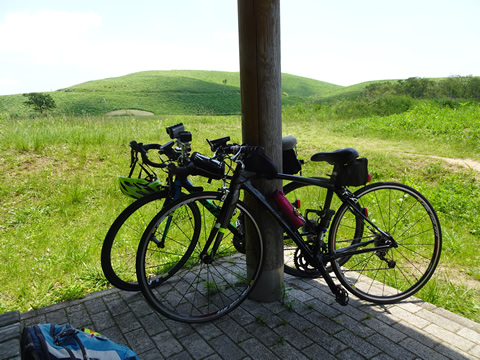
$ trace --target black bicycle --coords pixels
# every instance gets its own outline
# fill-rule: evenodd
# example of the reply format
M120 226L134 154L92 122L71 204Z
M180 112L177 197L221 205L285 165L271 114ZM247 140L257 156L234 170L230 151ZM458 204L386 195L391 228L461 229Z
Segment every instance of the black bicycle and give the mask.
M441 229L437 215L427 199L414 189L403 184L391 182L372 183L353 192L347 187L365 185L369 180L367 160L358 158L358 152L351 148L313 154L311 161L326 161L334 166L330 177L305 177L279 173L275 166L259 147L227 145L218 150L228 154L236 164L230 184L218 192L201 192L187 195L169 204L156 215L147 227L139 244L136 261L137 278L142 292L149 304L160 313L175 320L187 322L201 322L215 319L232 310L246 299L256 284L262 270L264 251L262 228L255 216L240 198L243 190L283 228L288 241L295 245L294 257L296 264L307 275L323 277L339 304L347 305L349 292L361 299L381 304L395 303L414 294L424 286L433 274L440 258L441 250ZM312 197L300 212L281 199L273 202L250 183L253 178L280 179L292 182L292 187L326 190L323 199ZM247 235L245 239L245 251L241 252L235 246L230 224L237 224ZM217 214L207 211L202 205L206 200L221 209ZM334 197L341 203L335 212L331 207ZM155 239L165 238L165 247L159 247ZM328 271L332 270L339 285Z
M102 246L101 257L102 270L106 278L113 286L126 291L139 291L135 266L135 258L138 244L145 229L149 223L161 210L165 205L186 194L202 191L202 187L194 185L188 178L193 174L210 180L214 179L223 181L221 186L225 187L226 183L230 177L228 173L229 164L225 162L225 157L221 151L210 157L191 151L192 134L186 130L182 122L166 128L166 132L172 140L164 144L146 144L130 141L130 168L129 175L119 177L119 185L123 194L137 200L123 210L114 221L107 232ZM283 137L282 142L284 169L288 174L293 174L301 170L301 161L297 159L296 150L297 140L293 137ZM285 256L285 273L297 276L318 276L318 272L306 271L292 260L292 254L296 249L286 237ZM243 251L244 245L243 227L241 221L236 224L230 224L231 232L235 234L235 245L239 251ZM212 151L226 145L230 138L224 137L213 140L207 140ZM293 194L300 196L298 186L290 184L283 188L289 197ZM207 201L204 206L215 215L220 210ZM165 172L166 181L161 183L155 169ZM151 152L156 152L158 159L152 160ZM158 240L161 246L165 240Z

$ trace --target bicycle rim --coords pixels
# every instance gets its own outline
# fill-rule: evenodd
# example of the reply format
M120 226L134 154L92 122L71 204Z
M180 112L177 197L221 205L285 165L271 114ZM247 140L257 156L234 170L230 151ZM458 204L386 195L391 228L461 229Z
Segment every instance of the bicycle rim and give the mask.
M211 230L217 219L205 205L205 201L209 201L209 206L214 205L220 208L222 193L206 192L187 196L171 204L159 214L148 227L139 246L137 256L137 274L140 287L148 303L157 311L171 319L184 322L201 322L213 320L231 311L247 298L253 288L260 273L263 262L263 245L260 230L251 213L240 201L231 220L231 224L238 223L237 218L242 217L241 223L251 235L245 246L245 253L237 250L234 243L234 235L230 229L226 229L215 258L211 261L204 261L199 258ZM168 230L164 249L158 249L152 237L160 238L164 236L166 230ZM193 209L198 209L200 216L198 222L192 222ZM179 244L184 244L179 251L175 250ZM165 225L170 220L169 226Z
M140 240L149 222L161 211L168 191L162 190L143 197L135 201L122 211L112 224L103 242L101 254L101 261L102 269L106 278L113 286L126 291L140 291L137 281L135 263L136 253Z
M355 195L359 202L360 207L365 208L369 219L381 230L393 237L398 246L387 249L357 254L334 261L332 267L339 280L347 290L361 299L382 304L395 303L412 295L422 288L433 274L440 258L441 250L441 230L437 215L427 200L417 191L403 184L385 182L372 184L357 191ZM329 240L329 249L331 253L338 253L353 243L357 245L370 241L369 245L356 247L363 250L377 246L387 245L388 239L367 223L363 227L355 226L357 220L346 205L342 205L332 222Z

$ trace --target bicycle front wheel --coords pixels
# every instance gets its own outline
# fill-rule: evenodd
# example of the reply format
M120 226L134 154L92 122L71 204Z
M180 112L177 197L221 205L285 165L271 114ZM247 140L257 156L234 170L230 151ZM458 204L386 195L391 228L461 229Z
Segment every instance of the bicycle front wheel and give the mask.
M359 252L340 258L330 264L339 280L347 290L361 299L376 303L385 304L395 303L414 294L422 288L432 276L440 259L442 239L440 223L432 206L418 191L406 185L392 182L373 183L353 193L374 227L364 220L364 227L356 226L359 216L354 215L348 205L344 204L340 207L332 222L329 237L329 250L331 254L339 254L351 250ZM391 237L394 241L394 246L389 246ZM377 250L367 251L375 247Z
M263 264L263 243L260 229L252 214L242 202L238 202L228 228L220 231L224 237L212 257L210 245L206 256L200 256L205 247L211 230L217 222L216 216L222 204L222 194L214 192L203 192L186 196L172 203L159 213L151 222L144 233L137 252L137 277L142 292L148 303L157 311L171 319L186 322L201 322L213 320L232 310L247 298L256 283ZM235 242L235 225L242 226L249 236L241 252ZM199 211L201 222L195 224L191 222L195 211ZM155 239L165 238L164 248L158 248ZM183 244L177 252L178 244Z
M112 224L108 231L103 243L101 253L101 261L102 269L106 278L113 286L126 291L140 291L137 281L135 263L136 252L141 238L147 226L150 222L161 210L168 194L168 190L161 190L145 196L137 200L124 209Z

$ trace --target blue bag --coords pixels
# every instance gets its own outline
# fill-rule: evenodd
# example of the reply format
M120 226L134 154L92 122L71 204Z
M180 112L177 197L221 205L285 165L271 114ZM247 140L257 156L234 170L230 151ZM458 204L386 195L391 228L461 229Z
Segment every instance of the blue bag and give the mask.
M97 333L82 331L74 328L69 324L63 325L45 324L41 324L30 327L25 327L22 334L22 360L94 360L139 360L136 354L126 346L117 344Z

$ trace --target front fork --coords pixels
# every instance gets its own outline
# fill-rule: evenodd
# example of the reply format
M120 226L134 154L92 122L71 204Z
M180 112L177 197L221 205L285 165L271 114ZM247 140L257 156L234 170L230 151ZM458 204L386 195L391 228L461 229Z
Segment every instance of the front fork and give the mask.
M229 189L231 190L227 193L216 222L210 233L206 243L200 254L200 259L206 264L211 264L215 257L215 255L226 232L230 224L230 220L232 217L239 199L240 193L240 189ZM210 253L207 252L211 247Z

